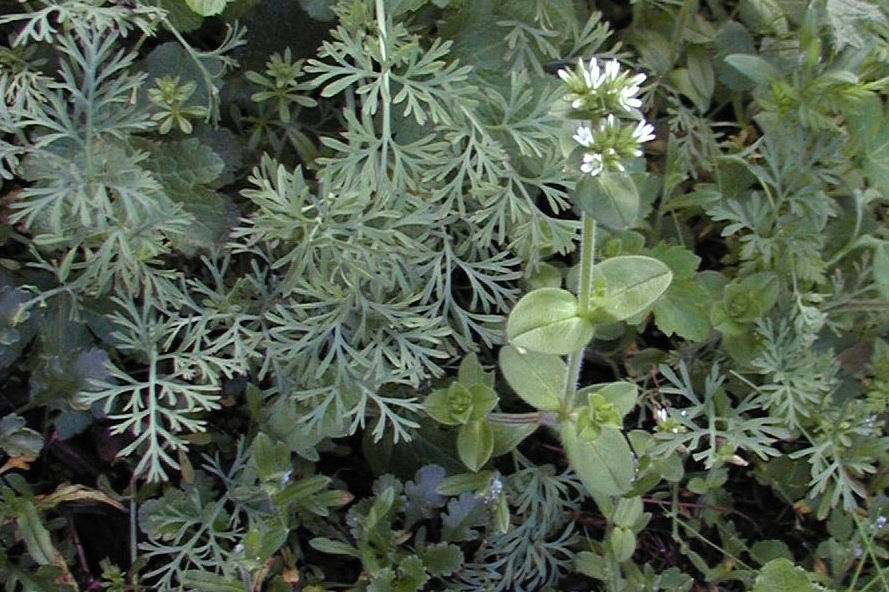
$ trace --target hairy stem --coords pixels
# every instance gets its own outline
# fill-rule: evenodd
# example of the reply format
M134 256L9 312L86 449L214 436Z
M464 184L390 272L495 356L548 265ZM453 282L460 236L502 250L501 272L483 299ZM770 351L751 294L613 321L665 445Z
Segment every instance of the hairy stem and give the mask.
M492 423L512 425L532 424L552 426L558 423L559 418L557 413L540 411L541 412L521 413L491 413L487 415L487 420Z
M595 243L596 221L585 213L582 216L582 231L580 251L580 277L577 289L579 302L578 311L581 317L589 314L589 304L592 293L592 273L595 256ZM563 417L567 415L572 407L577 389L583 357L583 347L581 349L570 354L568 360L568 371L563 389L563 395L561 409Z

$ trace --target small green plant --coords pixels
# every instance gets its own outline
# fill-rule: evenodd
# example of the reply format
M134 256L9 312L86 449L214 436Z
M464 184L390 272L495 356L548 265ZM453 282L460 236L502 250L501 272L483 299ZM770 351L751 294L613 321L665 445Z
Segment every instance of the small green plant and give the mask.
M544 0L23 0L2 3L0 63L0 373L0 585L12 592L63 590L281 592L565 591L888 591L889 233L885 224L889 191L889 12L876 0L637 0L633 2Z

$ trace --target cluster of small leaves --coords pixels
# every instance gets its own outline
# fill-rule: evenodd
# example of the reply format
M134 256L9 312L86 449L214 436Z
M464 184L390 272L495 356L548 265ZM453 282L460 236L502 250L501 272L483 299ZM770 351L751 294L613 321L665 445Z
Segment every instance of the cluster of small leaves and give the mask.
M0 18L9 45L0 49L0 222L0 372L8 387L0 403L0 582L9 590L143 589L208 591L354 588L371 592L442 590L546 591L567 588L566 576L610 592L732 587L761 592L887 589L889 354L889 233L885 227L889 179L889 11L877 0L646 0L596 3L612 21L572 0L299 0L156 0L23 0ZM130 503L130 566L102 561L102 583L92 573L66 503L121 512ZM72 448L98 439L124 462L84 475L63 465ZM774 527L744 514L764 487L787 506ZM56 482L98 475L96 488ZM195 446L208 449L195 470Z

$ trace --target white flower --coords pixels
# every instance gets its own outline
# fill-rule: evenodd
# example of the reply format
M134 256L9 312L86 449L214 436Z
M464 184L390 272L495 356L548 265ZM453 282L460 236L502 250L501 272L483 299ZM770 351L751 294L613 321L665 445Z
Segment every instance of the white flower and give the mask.
M601 154L595 153L584 153L583 161L580 167L581 171L582 172L591 176L597 176L603 172L604 168L604 161Z
M653 126L643 120L638 123L633 131L632 136L639 144L645 143L655 139L655 131Z
M594 137L591 129L587 126L579 126L572 138L581 145L585 147L590 147L594 141Z
M562 68L557 73L569 91L562 97L573 109L585 111L593 117L601 117L613 112L635 116L641 110L642 102L637 96L640 92L640 85L647 79L645 74L632 74L622 70L620 63L614 59L600 62L595 58L590 58L588 62L579 59L574 69Z
M618 97L618 104L626 111L631 112L641 108L642 104L641 100L637 96L640 90L637 85L621 88ZM641 73L639 76L645 77Z
M657 422L660 423L665 423L668 418L668 416L666 408L658 407L656 412Z
M624 162L631 158L642 156L640 144L654 139L654 127L644 121L635 124L625 122L608 113L607 117L602 118L594 130L585 125L579 126L572 138L585 149L581 171L594 177L605 171L613 171L626 172Z
M616 81L620 74L620 63L616 60L612 59L605 63L604 72L602 79L603 83L607 82L611 82Z
M578 59L578 72L582 75L585 86L589 89L595 89L602 85L604 78L599 67L597 59L594 57L589 60L589 66L585 67L582 59ZM564 81L572 84L578 75L564 68L557 72L558 76Z

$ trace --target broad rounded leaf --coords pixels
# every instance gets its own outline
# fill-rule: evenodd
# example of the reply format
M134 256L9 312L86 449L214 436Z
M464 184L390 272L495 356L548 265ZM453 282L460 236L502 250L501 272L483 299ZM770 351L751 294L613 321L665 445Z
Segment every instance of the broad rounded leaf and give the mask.
M586 175L577 185L575 194L578 209L595 219L600 224L611 229L620 230L631 227L635 222L638 215L640 198L635 184L629 175L620 173L610 173L606 172L596 177Z
M605 292L603 296L595 295L591 303L591 320L597 323L623 320L639 313L656 302L669 286L672 280L672 273L668 266L654 258L643 256L620 256L601 262L593 267L593 285L605 284Z
M561 406L560 394L563 390L568 370L566 364L559 356L534 352L520 351L515 346L505 346L500 351L499 361L501 370L508 383L525 402L537 409L548 411L558 411Z
M202 16L209 16L221 13L225 8L229 0L186 0L187 5L196 13Z
M753 592L814 592L819 589L811 581L804 570L794 565L790 560L783 558L771 560L762 568L754 583Z
M531 292L520 299L510 314L507 323L507 338L516 347L542 353L561 355L567 355L584 347L593 339L594 327L590 321L577 316L578 309L576 298L568 291L555 288L543 288Z
M585 486L591 493L603 495L621 495L630 489L634 474L634 457L620 429L604 427L598 437L592 441L580 438L574 423L567 421L562 424L561 433L561 440L570 464Z

